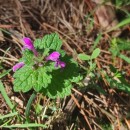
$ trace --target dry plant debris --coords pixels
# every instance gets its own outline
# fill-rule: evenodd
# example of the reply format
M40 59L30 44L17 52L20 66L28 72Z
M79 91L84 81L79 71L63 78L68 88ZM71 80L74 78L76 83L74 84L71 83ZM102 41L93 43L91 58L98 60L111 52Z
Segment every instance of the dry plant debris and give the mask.
M100 1L88 0L43 0L1 0L0 3L0 68L0 73L2 73L6 70L11 68L18 60L21 56L22 46L23 44L21 39L25 36L31 37L33 39L40 37L42 37L46 34L53 32L57 32L63 40L63 48L67 51L68 55L72 55L76 59L78 53L84 53L91 54L92 48L94 44L95 39L97 38L99 33L102 33L107 30L110 26L110 22L115 22L111 26L116 26L119 22L116 17L115 8L112 4L106 5L105 4L97 6ZM94 61L97 65L97 72L101 75L102 79L94 81L106 91L106 95L100 93L96 90L87 88L82 91L78 87L73 88L71 96L64 99L57 99L58 102L57 105L60 108L53 113L52 114L49 106L53 105L52 104L51 100L48 99L39 95L36 98L30 113L31 113L30 117L33 122L35 120L39 123L45 124L46 122L50 127L50 129L57 130L67 130L71 130L75 129L82 130L88 129L93 130L103 130L102 126L105 122L110 122L114 130L121 130L130 129L129 111L130 107L130 98L128 94L121 92L109 87L109 84L105 77L105 73L110 73L109 65L113 64L120 70L126 71L127 76L126 78L129 82L130 72L130 65L117 57L114 64L109 50L110 46L110 41L114 33L114 37L123 36L124 31L130 32L130 27L129 25L120 30L115 30L115 32L104 33L98 45L101 50L101 55ZM14 93L13 88L13 81L12 72L1 79L4 84L6 88L7 93L13 102L14 101L17 105L17 109L21 115L21 117L25 118L24 112L25 112L27 102L30 96L30 93L25 94L21 93ZM40 102L41 106L45 106L44 113L48 114L49 118L45 119L37 118L34 111L36 102ZM0 95L0 115L6 114L10 112L9 108L5 102L1 94ZM16 119L11 121L12 124L19 123ZM106 24L102 21L102 17L106 19ZM108 14L107 11L113 15L104 16ZM128 54L124 51L123 53L129 56L129 52ZM78 58L79 63L83 65L83 64ZM126 37L130 35L130 33L128 33ZM100 71L102 68L104 71ZM41 96L43 98L38 98ZM124 124L120 123L123 122Z

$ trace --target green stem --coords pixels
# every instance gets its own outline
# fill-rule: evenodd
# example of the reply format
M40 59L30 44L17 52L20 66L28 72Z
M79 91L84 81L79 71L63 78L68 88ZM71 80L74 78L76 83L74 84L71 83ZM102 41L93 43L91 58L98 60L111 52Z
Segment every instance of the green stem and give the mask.
M12 111L14 107L14 106L10 100L10 99L7 94L4 87L2 82L0 80L0 89L1 93L5 100L7 104L10 108Z
M34 100L36 96L36 92L33 92L33 93L29 99L26 107L25 114L26 117L28 122L29 122L30 109L33 101Z

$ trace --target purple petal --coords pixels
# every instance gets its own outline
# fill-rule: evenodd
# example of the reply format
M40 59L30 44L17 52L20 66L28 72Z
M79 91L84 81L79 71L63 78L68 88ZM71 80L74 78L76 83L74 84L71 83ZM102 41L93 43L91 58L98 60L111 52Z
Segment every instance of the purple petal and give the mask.
M56 61L55 63L55 67L58 67L59 65L59 61Z
M26 48L30 50L33 50L34 48L33 43L30 38L26 37L24 39L23 37L24 44L25 44L23 48L26 49Z
M66 65L66 63L59 60L55 62L55 67L61 66L59 67L64 68Z
M34 49L35 50L32 50L35 56L38 56L38 52Z
M59 59L60 55L60 53L58 52L54 52L50 54L46 59L47 60L55 61L55 62Z
M64 68L66 65L66 63L61 61L59 61L59 64L61 68Z
M17 63L17 64L13 66L13 70L14 72L18 69L23 67L24 66L24 62L19 62L21 63Z
M32 51L33 51L34 55L37 56L38 54L33 44L33 43L30 38L26 37L24 39L23 37L24 44L23 49L27 49L26 48Z

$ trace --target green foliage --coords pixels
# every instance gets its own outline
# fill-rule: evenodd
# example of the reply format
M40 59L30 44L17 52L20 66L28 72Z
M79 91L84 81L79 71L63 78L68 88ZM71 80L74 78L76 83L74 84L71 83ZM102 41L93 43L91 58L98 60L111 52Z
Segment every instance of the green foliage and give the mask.
M18 112L13 112L12 114L12 112L8 114L1 116L0 114L0 120L2 120L8 118L12 118L14 116L18 115Z
M20 124L10 125L5 125L1 127L5 129L7 128L11 129L16 128L39 128L40 127L44 129L48 127L47 126L42 124L32 123L28 123L24 124Z
M79 54L78 57L82 60L88 61L94 59L98 57L100 53L100 49L98 48L96 48L93 52L91 56L90 56L86 54Z
M130 17L127 18L123 20L115 26L111 28L107 31L104 33L107 33L118 29L126 25L129 25L130 23Z
M130 50L130 41L128 41L124 39L117 38L116 40L119 50Z
M51 64L51 66L49 67L48 66L40 67L36 69L31 66L25 66L17 71L15 72L14 77L15 78L14 85L14 89L16 92L21 91L26 92L32 89L32 87L35 91L39 92L40 91L45 95L49 96L50 98L63 97L69 95L71 92L72 84L73 82L77 82L83 78L78 74L78 64L71 59L66 56L65 59L63 59L66 63L67 64L64 70L58 69L53 70L50 74L50 69L48 72L48 68L52 68L50 67L53 65L54 67L54 64ZM55 68L53 67L52 67L53 69Z
M34 106L35 108L36 114L39 115L43 109L43 106L38 103Z
M65 96L69 95L71 93L72 83L75 82L75 83L80 81L83 78L79 75L78 71L79 72L78 64L72 60L72 59L67 56L65 56L63 60L64 61L65 61L67 65L66 66L64 69L65 70L58 69L53 71L52 73L52 77L51 84L49 84L47 88L43 88L42 93L43 91L44 95L46 95L50 97L51 98L61 97L62 99Z
M36 95L35 91L30 97L27 104L25 112L26 118L28 122L30 122L29 118L31 105L36 96Z
M102 34L100 32L97 36L97 38L95 40L93 44L94 44L92 48L91 47L92 52L96 47L100 41L102 37Z
M90 60L90 56L85 54L79 54L78 57L82 60Z
M130 58L129 58L126 56L122 54L121 55L121 51L125 50L128 51L130 50L130 41L127 41L123 39L119 39L118 37L118 39L114 38L113 40L112 38L111 45L110 49L109 49L113 56L113 57L117 57L117 56L129 63L130 63Z
M90 62L88 62L90 67L90 69L89 67L90 71L93 71L96 67L96 63Z
M93 52L91 56L91 59L94 59L98 57L100 53L100 49L98 48L96 48Z
M106 78L110 85L110 87L115 88L119 90L123 91L129 94L130 94L130 84L126 82L124 78L121 77L121 78L114 79L114 78L106 76Z
M39 91L43 88L41 87L46 88L51 81L51 75L47 74L46 68L44 67L40 67L36 69L34 68L31 67L33 66L29 66L25 65L24 67L15 72L14 77L15 78L14 85L14 89L16 92L21 91L26 92L32 89L33 87L35 91L39 92Z
M12 70L10 68L9 70L5 70L1 73L0 74L0 79L6 75Z
M62 42L57 33L53 33L49 35L45 35L42 39L36 39L34 42L34 46L38 49L44 49L48 48L56 51L60 50L62 43Z
M111 124L102 124L102 129L105 130L113 130Z
M113 2L116 6L120 6L129 5L130 3L130 1L128 0L113 0Z
M100 52L100 49L98 48L96 48L92 53L90 56L86 54L80 54L79 53L78 58L84 61L88 61L89 66L90 67L85 69L87 74L89 74L93 71L94 71L96 67L96 63L93 62L93 59L95 59L99 56Z
M119 57L130 64L130 58L122 54L120 54Z
M37 92L43 93L45 95L51 98L55 98L60 97L62 98L70 94L71 92L71 88L74 86L71 84L79 82L82 78L83 77L79 75L79 68L77 63L71 58L66 55L64 51L60 49L62 44L62 42L59 38L58 34L53 34L55 33L48 35L44 36L44 38L36 40L35 41L35 46L38 50L42 50L42 48L44 52L39 51L39 53L38 57L35 57L31 51L26 49L23 53L23 57L19 60L25 63L25 65L21 68L17 70L14 74L14 79L15 77L14 84L14 91L18 92L20 91L24 92L28 92L29 90L33 89ZM51 61L46 61L46 58L49 54L49 52L53 52L54 51L58 51L61 55L61 56L60 60L66 63L66 67L64 68L58 68L54 66L55 64L55 62Z
M34 56L32 51L31 53L31 51L26 49L23 54L22 58L19 60L22 61L27 65L33 65L34 64L34 60L35 56Z
M110 68L111 72L113 72L113 75L111 76L106 75L106 77L105 75L106 79L110 85L110 87L118 89L127 93L130 94L130 84L125 80L124 75L111 65Z
M118 46L116 38L114 38L113 40L112 38L111 45L109 51L111 52L114 57L118 55L120 52L120 50Z
M7 94L3 84L0 79L0 91L4 99L12 111L14 108L14 106L11 101Z

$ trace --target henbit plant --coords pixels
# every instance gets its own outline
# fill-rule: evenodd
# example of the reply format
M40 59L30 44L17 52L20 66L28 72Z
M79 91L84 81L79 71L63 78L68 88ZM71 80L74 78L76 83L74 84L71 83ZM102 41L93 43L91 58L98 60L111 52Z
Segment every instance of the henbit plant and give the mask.
M23 40L24 44L23 51L23 56L15 66L13 66L14 76L14 91L17 92L27 92L33 89L37 92L42 93L46 96L53 99L58 97L62 98L70 94L71 92L71 88L74 86L71 84L79 82L82 78L79 73L79 67L76 61L74 61L72 57L67 56L63 50L61 49L62 43L61 38L60 40L58 34L54 33L53 33L49 35L45 35L42 39L36 39L33 45L33 42L28 38L24 38Z

